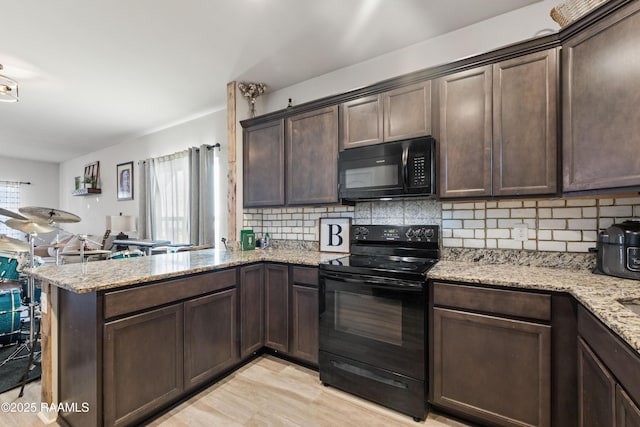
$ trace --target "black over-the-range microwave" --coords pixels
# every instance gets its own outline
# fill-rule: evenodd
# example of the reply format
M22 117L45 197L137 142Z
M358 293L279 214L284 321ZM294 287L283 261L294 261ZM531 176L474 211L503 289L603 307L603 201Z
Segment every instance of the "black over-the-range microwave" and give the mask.
M435 149L435 139L430 136L349 149L340 152L338 161L339 171L339 191L340 197L343 201L366 200L416 196L427 197L435 197L435 169L434 165Z

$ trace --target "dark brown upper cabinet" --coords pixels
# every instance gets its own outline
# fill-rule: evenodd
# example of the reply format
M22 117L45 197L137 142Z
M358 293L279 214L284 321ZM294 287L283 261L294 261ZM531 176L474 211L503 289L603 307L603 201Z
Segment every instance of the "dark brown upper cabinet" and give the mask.
M243 140L243 201L244 207L283 206L285 201L284 156L284 127L283 120L277 120L244 129Z
M422 136L431 134L431 80L400 88L376 95L361 98L343 103L341 107L341 149L346 149Z
M439 194L441 198L456 198L555 194L557 190L557 51L552 49L526 55L494 64L449 75L438 80L438 127L437 136L439 151Z
M557 192L557 113L557 52L556 49L534 53L493 65L493 196L519 195L551 194Z
M564 43L562 54L563 120L563 191L568 192L640 186L640 157L637 152L640 145L640 93L637 89L639 78L640 51L637 44L640 36L640 2L632 3L607 17L597 24L589 27Z
M338 171L337 167L338 147L338 106L332 106L286 118L286 168L287 172L286 187L286 205L306 205L338 203Z
M491 190L492 100L492 66L487 66L449 75L438 80L438 123L437 142L439 177L439 197L444 198L491 196Z

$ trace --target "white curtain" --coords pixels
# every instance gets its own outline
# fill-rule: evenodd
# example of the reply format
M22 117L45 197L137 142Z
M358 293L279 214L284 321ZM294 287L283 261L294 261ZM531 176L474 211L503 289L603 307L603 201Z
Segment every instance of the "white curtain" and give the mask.
M213 151L210 146L204 145L199 148L194 148L167 156L145 160L140 169L141 182L139 203L140 213L140 237L158 240L168 240L175 244L213 245L214 240L214 172Z

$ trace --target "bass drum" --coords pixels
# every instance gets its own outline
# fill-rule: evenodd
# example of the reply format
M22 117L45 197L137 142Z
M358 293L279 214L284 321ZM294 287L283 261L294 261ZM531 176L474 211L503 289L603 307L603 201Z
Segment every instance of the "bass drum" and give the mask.
M16 287L8 289L6 283L0 290L0 345L7 345L12 344L18 341L20 336L21 330L20 313L24 308L21 304L21 294L20 289Z

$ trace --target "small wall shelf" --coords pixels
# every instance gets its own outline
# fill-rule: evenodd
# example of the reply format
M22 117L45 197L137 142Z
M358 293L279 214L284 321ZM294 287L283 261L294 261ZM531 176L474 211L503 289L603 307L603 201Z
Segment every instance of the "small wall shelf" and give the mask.
M72 192L73 197L74 196L86 196L98 194L101 194L101 189L97 188L81 188L83 189L78 189Z

